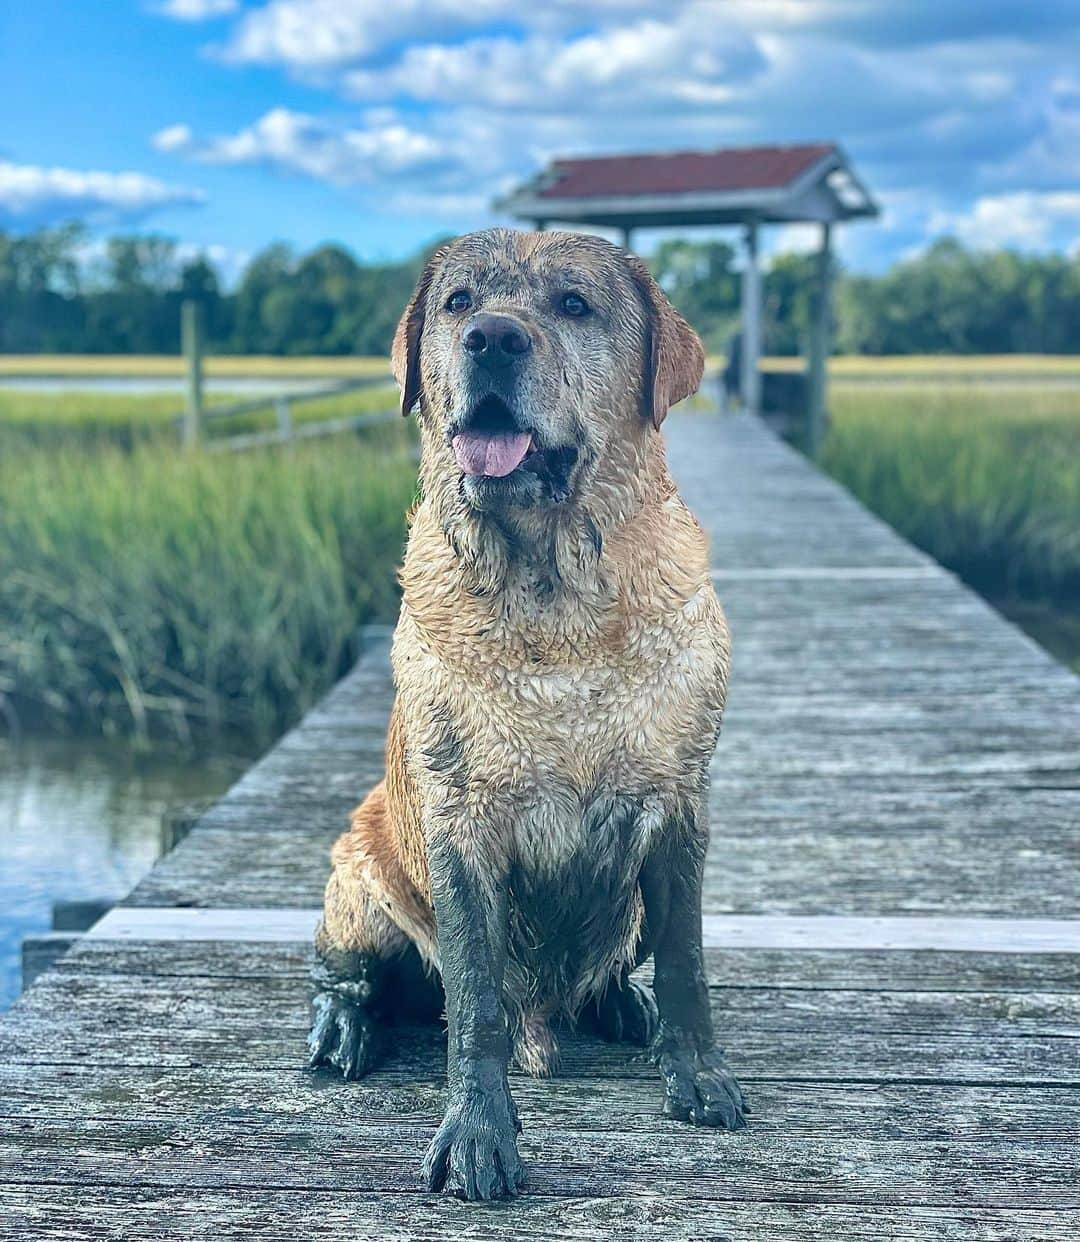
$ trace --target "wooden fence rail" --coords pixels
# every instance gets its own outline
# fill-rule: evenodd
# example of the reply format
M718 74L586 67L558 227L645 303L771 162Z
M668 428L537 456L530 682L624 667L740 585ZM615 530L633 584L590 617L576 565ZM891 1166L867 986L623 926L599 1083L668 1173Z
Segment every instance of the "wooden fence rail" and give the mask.
M396 409L354 415L308 423L294 424L288 415L286 402L282 401L284 416L279 412L278 426L272 430L238 434L233 436L219 438L205 443L206 450L214 452L233 452L286 444L354 431L373 426L396 422L400 416Z
M389 420L395 412L392 380L388 373L340 380L317 387L300 389L294 392L271 392L225 405L206 406L203 378L203 327L200 305L186 300L181 307L181 339L186 365L185 408L175 421L186 447L202 446L213 451L237 451L342 433ZM292 415L292 405L339 396L350 392L381 387L387 389L387 410L297 424ZM205 436L206 425L270 409L274 410L276 426L273 430L241 433L208 441Z

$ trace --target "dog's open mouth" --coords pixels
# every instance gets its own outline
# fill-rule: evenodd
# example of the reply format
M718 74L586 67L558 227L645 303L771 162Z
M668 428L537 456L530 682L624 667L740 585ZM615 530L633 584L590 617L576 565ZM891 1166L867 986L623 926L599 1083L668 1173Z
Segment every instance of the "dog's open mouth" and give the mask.
M508 406L498 396L490 395L482 399L474 408L466 421L466 425L453 436L451 443L458 466L467 477L503 478L511 474L530 456L537 452L532 433L519 428Z
M554 503L566 502L572 491L571 479L581 451L575 445L545 446L533 431L522 427L511 409L501 397L490 393L478 401L463 421L452 432L450 441L456 462L463 475L462 484L471 503L481 508L504 503L532 504L544 498Z

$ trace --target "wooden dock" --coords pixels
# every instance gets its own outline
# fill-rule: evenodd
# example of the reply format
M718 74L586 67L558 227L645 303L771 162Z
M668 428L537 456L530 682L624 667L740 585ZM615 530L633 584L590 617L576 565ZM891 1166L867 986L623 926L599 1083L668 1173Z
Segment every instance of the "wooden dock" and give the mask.
M304 1070L310 938L328 869L327 851L352 806L381 773L383 734L391 698L387 631L372 631L359 667L233 789L100 925L38 982L0 1025L0 1238L339 1238L1060 1239L1080 1238L1080 762L1077 679L752 420L681 414L668 422L672 462L686 497L710 532L716 581L735 633L734 682L714 774L705 928L718 1029L755 1107L749 1130L729 1136L664 1120L658 1076L626 1052L582 1037L569 1041L565 1076L548 1083L513 1077L530 1174L529 1193L511 1205L471 1206L421 1190L418 1165L442 1110L444 1042L438 1030L405 1029L387 1066L359 1084Z

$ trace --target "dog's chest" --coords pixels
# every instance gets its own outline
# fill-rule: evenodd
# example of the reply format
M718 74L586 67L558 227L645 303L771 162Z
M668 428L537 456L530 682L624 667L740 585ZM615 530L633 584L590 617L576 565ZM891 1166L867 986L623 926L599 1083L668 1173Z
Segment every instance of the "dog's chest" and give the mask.
M511 824L515 842L509 876L512 955L534 981L539 997L559 998L573 1010L617 969L629 966L642 916L638 880L651 845L664 822L664 805L656 795L641 797L602 789L585 798L570 788L555 786L536 791Z
M700 741L712 741L716 723L709 686L716 679L708 658L692 650L681 650L662 660L646 657L609 664L594 663L563 670L536 670L520 666L503 667L476 699L475 773L478 780L498 788L508 783L540 800L536 818L579 819L582 833L589 820L588 814L567 814L561 789L570 790L581 806L599 790L638 797L679 784L684 777L688 752Z
M664 795L638 787L632 780L620 780L615 773L584 790L561 775L549 774L530 786L519 788L503 808L504 831L511 844L511 857L524 874L553 875L561 871L574 871L574 882L586 882L588 872L595 872L604 887L617 887L624 872L627 883L640 869L634 860L643 857L663 821Z

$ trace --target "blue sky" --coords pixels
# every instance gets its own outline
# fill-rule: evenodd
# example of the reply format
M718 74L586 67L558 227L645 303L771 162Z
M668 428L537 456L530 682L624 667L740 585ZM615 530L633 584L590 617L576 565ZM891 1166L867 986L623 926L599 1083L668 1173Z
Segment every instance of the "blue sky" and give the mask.
M276 239L304 248L332 238L371 258L401 256L437 235L492 224L491 198L553 155L838 139L885 207L883 220L842 229L841 252L849 266L874 270L949 231L974 244L1072 250L1080 243L1080 0L489 0L37 0L2 6L0 18L0 228L19 231L76 217L95 235L134 230L160 231L207 252L234 272L253 251ZM772 247L802 247L810 238L797 228L773 232Z

